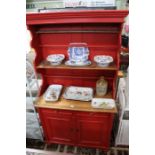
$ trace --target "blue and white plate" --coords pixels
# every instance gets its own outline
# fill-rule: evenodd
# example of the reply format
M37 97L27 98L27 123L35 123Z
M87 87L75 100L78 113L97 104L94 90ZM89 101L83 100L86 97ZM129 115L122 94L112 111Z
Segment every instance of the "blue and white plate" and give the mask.
M86 43L70 43L68 50L68 54L69 58L70 61L78 63L79 62L86 62L88 60L89 52L88 47Z
M81 62L77 62L68 60L68 61L65 62L65 65L70 66L86 66L91 65L91 61L86 61L82 62L81 60Z

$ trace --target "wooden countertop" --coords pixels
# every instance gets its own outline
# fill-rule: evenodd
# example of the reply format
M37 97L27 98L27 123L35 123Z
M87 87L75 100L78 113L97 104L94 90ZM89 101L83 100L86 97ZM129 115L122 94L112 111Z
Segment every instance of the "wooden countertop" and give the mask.
M53 109L70 110L79 111L96 112L102 112L113 113L117 113L117 109L116 107L112 109L108 110L110 109L98 109L91 107L91 102L80 101L68 100L67 100L62 97L60 97L60 99L56 102L46 102L43 97L42 95L41 97L39 97L35 105L35 107L40 108L48 108ZM104 97L107 98L111 98L111 93L109 93Z

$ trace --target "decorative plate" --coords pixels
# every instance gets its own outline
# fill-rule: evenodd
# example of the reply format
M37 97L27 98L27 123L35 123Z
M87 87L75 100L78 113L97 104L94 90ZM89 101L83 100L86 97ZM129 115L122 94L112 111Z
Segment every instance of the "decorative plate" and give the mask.
M52 54L47 57L47 61L48 61L53 65L57 65L62 64L60 63L64 60L65 56L66 55L60 54Z
M109 66L110 63L113 62L113 57L104 55L97 55L94 57L94 61L98 64L98 66L104 67Z
M58 85L56 84L54 85L50 85L46 91L44 95L45 102L46 101L57 101L59 97L63 86L62 85Z
M91 64L91 61L80 62L76 62L68 60L68 61L65 62L65 65L70 66L86 66Z
M67 99L75 100L86 101L90 101L93 97L93 89L88 87L81 87L69 86L71 87L67 87L63 95L64 98Z
M99 98L93 98L91 104L92 107L95 108L111 109L115 107L115 101L113 99Z
M69 46L68 50L69 60L75 62L83 62L88 60L89 52L88 47L86 43L70 43Z

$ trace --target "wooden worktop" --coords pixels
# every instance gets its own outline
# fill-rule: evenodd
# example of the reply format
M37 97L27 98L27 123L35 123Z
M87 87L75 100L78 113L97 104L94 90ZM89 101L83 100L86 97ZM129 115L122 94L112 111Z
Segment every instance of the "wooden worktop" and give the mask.
M112 109L108 110L110 109L100 109L92 108L91 106L91 102L80 101L68 100L67 100L62 97L60 97L60 99L56 102L48 102L44 100L43 96L40 96L37 101L35 105L35 107L40 108L47 108L54 109L69 110L80 111L99 112L116 113L117 113L117 109L116 107ZM107 98L111 98L111 93L109 93L104 97Z

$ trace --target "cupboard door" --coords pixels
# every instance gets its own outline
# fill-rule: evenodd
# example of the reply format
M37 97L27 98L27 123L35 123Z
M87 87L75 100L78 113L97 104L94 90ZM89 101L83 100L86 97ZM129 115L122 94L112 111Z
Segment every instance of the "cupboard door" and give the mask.
M77 139L79 144L84 146L97 147L106 148L108 146L109 140L109 136L108 121L108 116L99 117L91 116L89 114L86 116L78 116L77 123Z
M42 111L42 113L41 113L44 126L44 130L46 133L46 138L49 143L56 143L69 144L73 144L73 133L72 116L69 114L67 112L66 116L64 111L62 115L61 112L61 111L53 114L53 111L49 112L46 113Z

